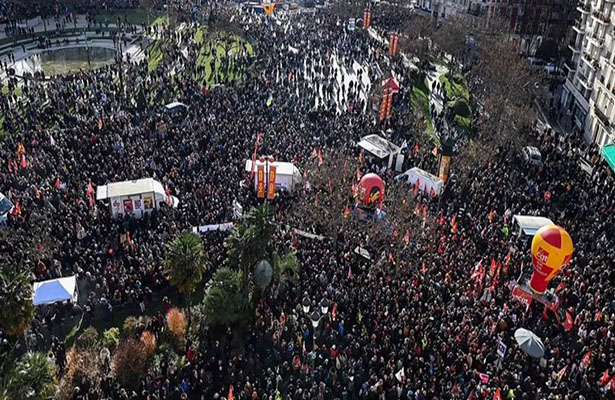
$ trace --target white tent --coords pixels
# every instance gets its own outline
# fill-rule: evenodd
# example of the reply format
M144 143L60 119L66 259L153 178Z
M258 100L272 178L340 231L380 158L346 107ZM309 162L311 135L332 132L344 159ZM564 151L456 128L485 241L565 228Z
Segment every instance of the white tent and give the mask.
M73 274L73 276L39 282L35 282L33 286L33 304L38 305L49 304L57 302L69 300L76 303L78 295L76 282L76 278Z

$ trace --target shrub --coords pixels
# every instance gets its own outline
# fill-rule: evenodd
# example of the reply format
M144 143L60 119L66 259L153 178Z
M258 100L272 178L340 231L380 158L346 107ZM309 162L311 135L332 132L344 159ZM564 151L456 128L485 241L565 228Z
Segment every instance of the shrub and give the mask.
M457 98L450 106L452 109L455 115L458 115L467 118L471 116L471 111L470 107L468 103L465 99L461 98Z
M83 393L92 389L96 392L100 386L103 374L101 361L96 351L91 349L87 350L80 350L73 348L68 351L66 355L66 363L65 372L60 382L60 399L64 399L68 400L73 399L73 391L75 386L79 386Z
M111 366L112 371L118 381L123 384L130 386L137 385L146 365L147 357L147 353L144 344L138 340L130 338L122 341L118 346L115 351L112 359Z
M78 349L85 350L90 349L94 349L98 346L98 342L99 336L98 331L93 327L89 327L76 339L75 345Z
M167 326L170 332L178 339L185 337L187 325L185 314L177 308L171 308L167 313L166 318Z
M102 342L103 346L111 350L115 349L119 343L120 339L120 333L119 328L113 327L103 332Z
M149 331L145 331L140 335L140 340L144 347L148 360L155 354L157 346L157 341L155 335Z
M123 325L122 332L122 336L125 338L134 338L136 335L136 331L138 324L139 326L139 321L133 316L128 316L125 320Z

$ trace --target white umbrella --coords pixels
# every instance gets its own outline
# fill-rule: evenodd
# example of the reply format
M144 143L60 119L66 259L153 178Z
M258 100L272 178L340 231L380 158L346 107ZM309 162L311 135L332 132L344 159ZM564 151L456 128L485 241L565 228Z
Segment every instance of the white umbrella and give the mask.
M521 349L527 354L534 358L541 358L544 354L544 345L539 337L532 332L522 328L518 328L515 332L514 336Z

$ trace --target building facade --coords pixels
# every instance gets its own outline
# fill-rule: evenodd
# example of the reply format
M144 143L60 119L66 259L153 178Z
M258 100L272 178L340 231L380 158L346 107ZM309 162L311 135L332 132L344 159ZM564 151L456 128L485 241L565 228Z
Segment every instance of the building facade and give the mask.
M577 22L573 28L574 36L569 47L572 53L570 61L566 63L567 77L560 101L566 111L583 135L587 143L595 143L600 146L615 142L615 63L613 56L615 45L615 25L613 21L615 0L588 0L580 3L578 7L579 15Z

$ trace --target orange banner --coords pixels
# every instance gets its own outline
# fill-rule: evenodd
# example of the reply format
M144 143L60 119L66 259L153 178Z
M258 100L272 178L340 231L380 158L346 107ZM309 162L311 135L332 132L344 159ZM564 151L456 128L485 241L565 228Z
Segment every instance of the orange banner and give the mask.
M392 108L393 94L390 88L389 91L387 102L387 106L386 117L388 119L390 119L392 112Z
M263 165L259 165L257 168L257 197L260 198L264 198L265 196L265 170Z
M269 169L269 178L268 183L267 198L270 199L274 199L275 195L276 185L276 167L274 166L270 166Z

